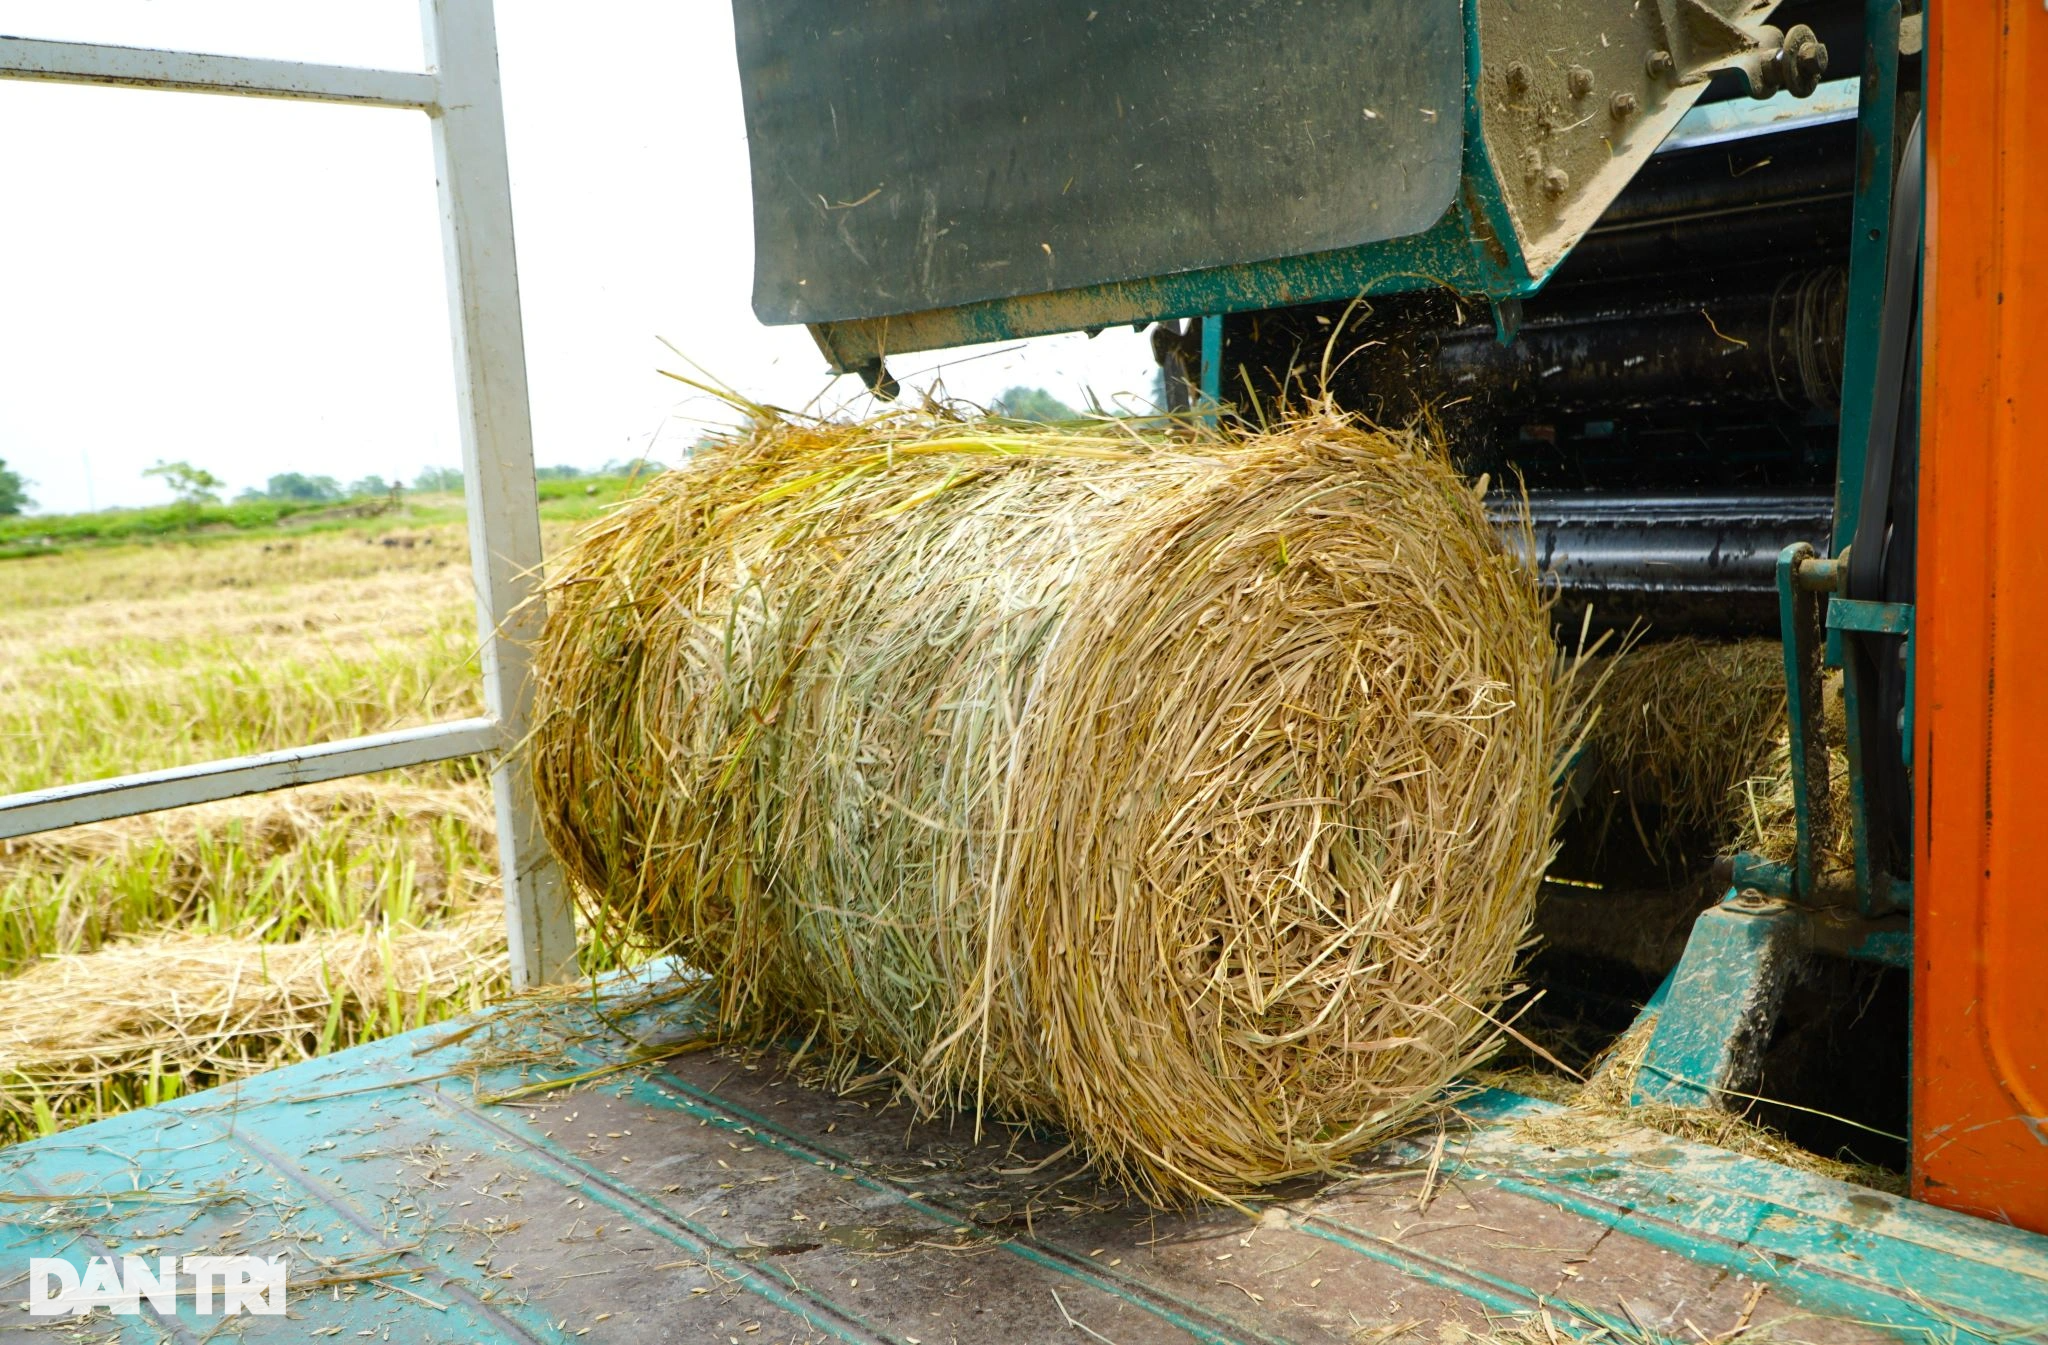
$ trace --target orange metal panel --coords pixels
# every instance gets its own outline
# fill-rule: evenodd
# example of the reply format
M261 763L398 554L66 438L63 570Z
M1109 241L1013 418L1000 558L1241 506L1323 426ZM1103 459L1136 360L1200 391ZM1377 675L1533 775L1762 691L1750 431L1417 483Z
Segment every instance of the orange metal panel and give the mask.
M1928 227L1916 726L1918 775L1913 1187L1921 1198L2048 1232L2048 17L2041 0L1948 0L1929 5Z

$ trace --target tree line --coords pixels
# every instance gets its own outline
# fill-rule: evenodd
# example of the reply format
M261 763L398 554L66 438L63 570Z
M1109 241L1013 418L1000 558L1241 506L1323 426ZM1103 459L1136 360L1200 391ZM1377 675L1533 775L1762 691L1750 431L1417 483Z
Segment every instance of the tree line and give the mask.
M420 493L461 493L465 487L461 469L450 467L421 468L410 484L374 473L347 482L330 475L289 472L272 474L263 486L246 488L235 496L237 502L337 503L352 499L399 496L409 490ZM225 484L212 472L181 462L160 462L143 475L162 479L180 504L220 504ZM612 462L592 471L564 465L537 468L535 474L539 480L571 480L597 476L643 475L660 470L659 465L642 458Z
M331 475L285 472L271 475L262 487L248 487L234 496L237 502L339 503L351 499L395 496L407 490L420 493L461 493L465 487L461 470L453 467L425 467L408 484L373 473L347 482ZM163 481L179 504L220 504L228 485L214 473L185 461L159 462L143 474ZM1042 388L1017 386L1008 389L990 403L989 413L1005 419L1053 422L1077 418L1077 412ZM561 465L535 469L539 480L567 480L605 476L643 476L662 470L660 465L643 458L611 461L592 471ZM0 459L0 516L19 515L36 504L26 491L30 483Z

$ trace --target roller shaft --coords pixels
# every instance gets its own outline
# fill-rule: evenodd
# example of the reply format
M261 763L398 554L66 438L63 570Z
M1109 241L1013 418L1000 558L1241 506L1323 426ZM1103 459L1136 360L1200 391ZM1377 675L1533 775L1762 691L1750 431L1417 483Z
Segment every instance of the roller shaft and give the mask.
M1779 625L1775 569L1778 554L1793 541L1806 541L1824 550L1830 534L1833 501L1824 490L1740 494L1539 491L1528 497L1533 558L1519 530L1520 500L1497 496L1492 510L1507 539L1559 592L1558 624L1576 630L1590 604L1595 628L1625 628L1641 620L1657 634L1752 635L1775 633Z

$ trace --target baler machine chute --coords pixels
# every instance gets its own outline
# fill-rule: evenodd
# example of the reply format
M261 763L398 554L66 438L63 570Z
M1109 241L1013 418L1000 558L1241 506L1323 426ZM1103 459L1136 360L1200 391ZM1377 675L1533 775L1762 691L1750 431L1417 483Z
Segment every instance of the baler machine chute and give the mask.
M1792 966L1811 950L1902 967L1910 960L1909 740L1914 402L1905 395L1918 281L1918 17L1895 0L1577 0L1537 7L1511 0L1254 0L1207 13L1151 2L1061 10L977 0L929 6L878 0L821 8L788 0L744 0L735 7L754 182L757 314L768 323L806 323L833 368L891 392L887 360L910 352L1127 323L1151 329L1172 410L1253 420L1281 402L1319 393L1386 421L1433 414L1467 470L1527 485L1539 566L1560 588L1559 624L1637 631L1642 638L1776 636L1784 642L1799 843L1790 865L1739 855L1718 868L1724 900L1706 912L1650 1007L1660 1012L1638 1098L1728 1104L1751 1088ZM1854 883L1822 873L1815 854L1831 795L1820 705L1825 666L1843 669Z

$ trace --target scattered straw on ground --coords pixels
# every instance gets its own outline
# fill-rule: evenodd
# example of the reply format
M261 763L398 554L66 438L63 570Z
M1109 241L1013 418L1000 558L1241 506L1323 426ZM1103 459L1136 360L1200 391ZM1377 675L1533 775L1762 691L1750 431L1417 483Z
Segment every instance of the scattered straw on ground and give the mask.
M1565 1111L1516 1122L1517 1133L1532 1142L1564 1148L1597 1149L1647 1129L1775 1162L1798 1170L1903 1195L1904 1181L1900 1174L1878 1166L1823 1157L1800 1147L1771 1129L1728 1111L1654 1103L1629 1105L1656 1020L1653 1015L1642 1020L1615 1041L1582 1087L1559 1087L1558 1076L1531 1070L1489 1078L1490 1085L1563 1103Z
M478 1007L504 992L509 980L501 911L482 904L431 930L377 927L272 944L200 934L171 934L109 945L95 952L49 958L0 984L0 1135L9 1141L48 1131L76 1111L104 1112L235 1079Z
M1772 739L1783 732L1785 710L1784 669L1781 645L1768 640L1719 642L1687 638L1637 645L1604 661L1595 675L1584 680L1599 708L1586 733L1586 757L1596 780L1590 802L1603 835L1617 817L1626 815L1647 852L1669 860L1691 841L1717 853L1734 838L1741 823L1731 806L1731 794L1752 778L1767 773Z
M1482 499L1424 440L1322 415L1244 441L1148 444L1112 424L1087 433L904 418L851 427L774 424L707 452L587 533L559 562L537 666L541 711L531 759L549 837L605 923L679 950L719 976L728 1027L808 1037L845 1070L877 1058L925 1105L973 1104L1061 1123L1106 1167L1155 1197L1222 1193L1328 1167L1408 1121L1491 1047L1490 1014L1513 967L1550 845L1552 781L1570 720L1540 597L1490 527Z

